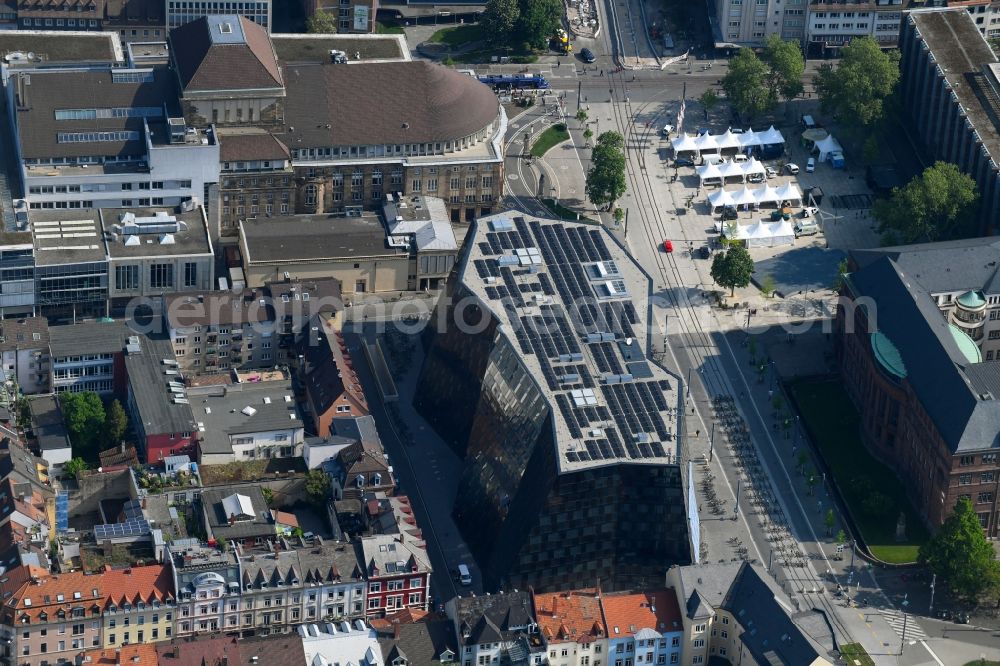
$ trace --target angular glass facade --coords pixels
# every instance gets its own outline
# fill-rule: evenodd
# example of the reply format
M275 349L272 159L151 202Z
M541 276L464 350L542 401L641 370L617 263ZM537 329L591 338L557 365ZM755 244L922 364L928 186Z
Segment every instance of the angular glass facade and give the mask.
M439 328L429 332L417 408L465 460L453 514L483 573L485 588L531 586L540 591L598 584L607 591L658 585L669 566L691 562L680 469L677 465L617 461L559 474L556 434L549 397L523 363L520 352L506 330L475 304L478 300L454 276L434 318Z

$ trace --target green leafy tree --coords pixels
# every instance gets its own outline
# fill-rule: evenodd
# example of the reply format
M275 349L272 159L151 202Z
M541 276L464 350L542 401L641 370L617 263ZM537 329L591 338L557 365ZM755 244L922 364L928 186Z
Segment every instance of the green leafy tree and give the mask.
M869 126L882 118L885 100L892 94L899 78L899 51L884 52L872 37L853 38L842 50L842 57L837 68L827 62L821 65L814 81L824 111L832 114L843 122Z
M770 94L774 99L781 98L788 101L801 94L803 89L802 78L805 68L804 58L798 42L790 40L784 40L773 34L766 40L762 59L768 67L767 84Z
M849 265L847 259L845 258L838 263L838 274L834 282L834 290L839 292L843 288L846 276L849 271Z
M331 490L331 486L329 478L327 474L321 470L316 469L308 472L305 479L305 491L307 496L312 503L318 506L324 505L330 496Z
M337 27L337 23L334 17L325 11L318 9L306 22L306 32L313 34L334 34L338 32Z
M586 178L586 190L589 201L598 206L606 206L608 210L612 209L615 201L623 195L627 187L625 171L624 138L618 132L611 131L600 134L592 153L592 163Z
M489 0L480 18L480 22L482 26L488 42L494 45L504 45L509 44L520 16L520 8L517 0Z
M766 298L771 298L774 294L776 287L776 282L773 276L769 274L765 274L761 280L761 290Z
M977 515L970 500L962 497L957 503L951 516L947 519L933 538L920 547L919 561L948 583L952 591L968 601L975 601L985 593L996 591L998 576L998 565L993 547L985 537Z
M590 128L586 128L583 133L583 137L589 146L590 141L593 137L593 132Z
M89 469L88 463L82 458L78 457L75 457L65 463L63 467L63 472L65 476L76 479L82 471Z
M835 540L838 545L842 545L846 544L847 540L847 536L845 531L842 529L836 533Z
M833 509L828 509L824 517L824 524L827 531L827 535L832 534L833 529L836 524L836 517Z
M734 58L730 60L728 71L722 81L722 87L735 110L741 114L752 118L768 111L774 107L777 101L777 96L769 86L770 72L768 65L758 57L752 49L741 49Z
M740 245L732 245L724 252L716 253L712 263L710 274L714 281L721 286L729 288L733 296L736 287L745 288L750 282L751 275L754 269L754 263L746 248Z
M217 546L220 551L225 552L228 550L228 544L229 546L228 540L224 537L217 537L216 542Z
M105 409L99 394L92 392L85 391L76 393L65 392L59 395L59 402L74 451L85 452L95 456L101 436L104 431L105 417Z
M274 491L269 487L262 487L261 489L263 497L267 505L270 506L273 501L274 495Z
M121 442L124 438L128 425L128 420L124 409L119 401L115 399L108 410L106 416L104 427L106 444L115 445Z
M962 236L971 229L970 224L979 197L975 181L951 163L937 162L903 187L895 189L891 197L877 201L873 212L880 225L880 229L888 238L894 238L906 243L935 241Z
M586 122L589 116L586 110L581 108L577 112L575 115L576 120L582 124Z
M706 115L720 103L721 99L718 93L713 89L706 89L698 99L704 108Z
M559 27L563 11L563 6L561 0L520 0L520 17L517 24L517 34L524 43L537 50L545 49L549 41Z

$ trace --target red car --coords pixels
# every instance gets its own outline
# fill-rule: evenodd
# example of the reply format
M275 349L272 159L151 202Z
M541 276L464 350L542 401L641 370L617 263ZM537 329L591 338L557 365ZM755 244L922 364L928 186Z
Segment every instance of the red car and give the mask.
M672 253L674 248L671 240L665 240L663 244L664 250L668 253Z

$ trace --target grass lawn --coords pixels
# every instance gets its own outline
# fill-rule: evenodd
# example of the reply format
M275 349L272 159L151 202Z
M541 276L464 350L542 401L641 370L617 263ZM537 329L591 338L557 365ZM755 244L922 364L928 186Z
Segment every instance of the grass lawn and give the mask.
M533 144L531 148L531 155L535 157L541 157L549 150L556 145L570 138L566 125L561 122L548 128L542 132Z
M966 663L964 666L1000 666L1000 661L990 660L984 660L978 659Z
M573 221L596 223L596 221L578 214L577 212L561 204L558 200L550 198L543 198L541 202L559 219Z
M376 26L376 34L405 34L405 31L403 27L394 25L386 25L377 21Z
M848 666L875 666L874 662L861 645L857 643L851 643L840 646L841 656Z
M859 434L859 414L841 384L835 381L816 382L807 380L793 383L790 388L810 434L832 472L842 496L849 506L861 535L873 555L889 563L908 563L916 560L919 546L928 539L928 534L905 494L903 486L892 470L872 457L864 447ZM896 520L901 511L905 516L907 541L899 542L895 539ZM872 497L881 494L883 509L871 511Z
M431 36L428 41L432 43L438 43L445 44L451 48L457 48L471 42L481 41L484 37L484 32L481 26L477 24L464 24L440 29Z

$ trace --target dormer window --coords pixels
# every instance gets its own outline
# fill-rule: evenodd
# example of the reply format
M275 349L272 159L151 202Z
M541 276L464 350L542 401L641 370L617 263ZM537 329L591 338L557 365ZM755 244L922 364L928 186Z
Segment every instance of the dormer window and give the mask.
M401 656L396 658L392 662L393 666L407 666L407 659Z
M356 476L355 482L357 487L362 489L365 485L365 479L364 475L360 474Z
M377 486L381 485L382 479L381 475L380 473L377 473L373 474L373 485Z

